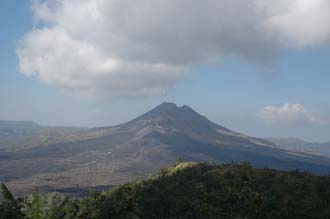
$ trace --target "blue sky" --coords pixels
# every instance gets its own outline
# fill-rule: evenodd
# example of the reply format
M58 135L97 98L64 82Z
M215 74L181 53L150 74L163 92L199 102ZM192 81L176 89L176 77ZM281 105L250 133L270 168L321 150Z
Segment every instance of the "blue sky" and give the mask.
M116 53L116 58L120 53L123 67L116 77L105 77L111 82L104 84L90 76L99 72L93 72L88 75L68 71L68 74L77 74L77 81L82 83L91 79L95 83L86 88L97 92L86 95L85 86L74 87L76 83L72 81L68 84L63 84L61 80L53 79L54 74L64 69L56 69L48 72L33 66L35 71L41 71L36 75L28 76L29 67L24 66L27 70L21 70L19 65L23 58L33 63L29 56L19 59L16 49L21 48L33 57L40 49L39 45L31 50L31 40L24 41L22 47L18 46L26 34L31 33L34 38L42 40L35 30L44 31L49 26L62 27L60 21L49 21L40 13L44 11L41 3L32 11L32 1L4 0L0 2L0 24L2 31L0 35L0 120L32 120L44 125L85 126L105 126L117 124L133 118L164 101L170 101L182 105L189 105L212 120L233 130L260 137L279 136L286 137L291 136L313 141L330 141L330 77L329 46L325 43L317 43L313 47L313 39L307 42L293 38L300 43L297 47L284 46L273 52L280 54L272 56L270 65L262 58L269 49L262 45L258 52L237 48L237 41L227 41L220 45L219 50L226 48L226 52L220 52L221 61L205 61L200 57L190 57L190 47L182 47L189 52L180 54L177 59L182 57L195 64L187 64L185 59L177 65L170 55L159 52L157 44L150 40L162 40L156 35L146 43L153 51L143 57L143 62L148 63L159 57L156 61L164 64L166 71L158 73L160 78L153 79L153 72L141 73L143 69L136 73L147 78L141 81L125 69L130 69L128 57L133 56L135 50L126 51L125 45L111 54ZM82 39L96 47L103 41L86 38L86 33ZM192 52L210 52L199 46L193 48ZM144 37L144 33L134 32L130 29L126 36L134 34ZM213 51L208 54L208 59L219 58ZM259 41L249 40L243 46L257 43L259 49ZM128 45L136 45L140 42L133 38ZM218 46L217 42L203 42L214 46ZM84 67L78 62L73 68L77 66L84 71ZM43 22L34 23L33 16ZM268 76L262 69L264 68L272 73ZM99 55L87 49L83 51ZM169 45L176 45L172 41L168 41ZM235 46L225 47L235 42ZM249 54L256 57L250 60ZM182 77L180 71L187 73ZM300 46L303 41L307 46ZM158 31L166 31L165 27ZM178 53L174 49L173 56ZM109 97L108 93L116 93ZM203 38L197 38L197 43ZM73 55L72 61L77 61ZM135 90L138 95L133 95ZM49 63L43 63L48 67ZM111 81L116 81L116 85Z

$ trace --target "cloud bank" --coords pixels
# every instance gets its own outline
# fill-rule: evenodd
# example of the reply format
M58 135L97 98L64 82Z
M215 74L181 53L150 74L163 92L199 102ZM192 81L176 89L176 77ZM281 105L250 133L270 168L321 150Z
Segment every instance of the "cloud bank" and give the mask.
M281 106L282 107L268 106L264 107L258 114L258 117L262 119L264 121L270 123L286 123L290 124L299 123L309 123L322 124L323 122L318 118L308 111L305 108L302 104L294 104L286 103Z
M262 67L268 66L285 49L300 49L325 45L330 42L330 1L326 0L256 0L152 0L131 1L127 0L34 0L32 4L34 15L35 27L20 39L17 49L19 60L19 70L23 75L36 77L41 81L81 95L94 97L139 96L158 95L163 93L186 75L195 65L221 62L225 56L236 56Z

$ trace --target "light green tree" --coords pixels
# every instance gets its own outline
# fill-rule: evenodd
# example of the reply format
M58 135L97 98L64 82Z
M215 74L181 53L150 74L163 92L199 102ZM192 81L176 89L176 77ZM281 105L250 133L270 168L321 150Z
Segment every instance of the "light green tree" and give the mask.
M43 219L43 216L42 203L38 188L36 188L33 194L32 209L31 208L32 212L31 213L32 219Z

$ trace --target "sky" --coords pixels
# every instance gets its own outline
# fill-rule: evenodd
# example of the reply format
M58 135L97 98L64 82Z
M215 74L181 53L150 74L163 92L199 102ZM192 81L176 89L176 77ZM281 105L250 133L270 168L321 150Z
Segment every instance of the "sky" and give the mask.
M305 140L322 142L330 140L330 49L330 2L326 0L281 0L202 0L141 0L137 1L117 0L1 0L0 7L0 120L25 120L34 121L42 125L71 126L110 126L130 120L165 101L173 102L180 106L188 105L218 124L242 133L259 137L297 137Z

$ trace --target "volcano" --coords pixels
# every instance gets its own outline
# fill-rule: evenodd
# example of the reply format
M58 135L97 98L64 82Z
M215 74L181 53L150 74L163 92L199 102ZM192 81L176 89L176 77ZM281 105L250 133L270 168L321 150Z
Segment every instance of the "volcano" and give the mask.
M144 178L149 176L160 169L174 164L179 157L187 161L192 161L222 163L249 161L254 167L288 170L300 169L320 174L330 174L330 159L319 156L280 149L273 143L265 139L252 137L228 129L211 121L188 106L178 106L173 103L165 102L135 119L121 125L88 129L71 129L64 131L60 128L46 129L41 128L33 132L33 136L41 141L34 141L32 146L0 153L0 180L15 188L14 191L29 191L36 185L47 188L61 189L70 188L92 187L104 185L118 185L139 178ZM27 134L23 138L33 138ZM24 143L24 139L17 139Z

